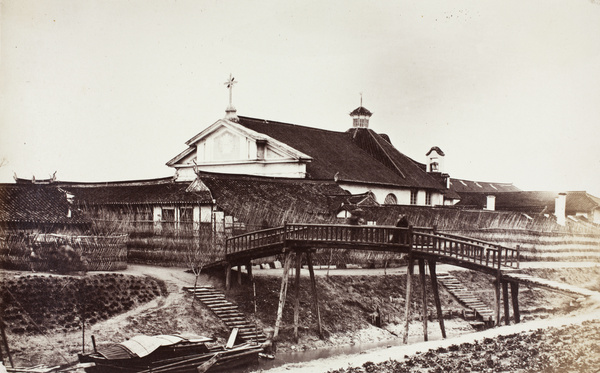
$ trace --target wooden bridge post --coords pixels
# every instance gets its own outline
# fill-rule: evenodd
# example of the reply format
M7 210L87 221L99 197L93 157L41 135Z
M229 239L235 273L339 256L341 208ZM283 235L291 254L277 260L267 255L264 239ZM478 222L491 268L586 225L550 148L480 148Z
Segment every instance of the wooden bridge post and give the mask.
M446 335L444 323L443 314L441 306L441 302L440 298L436 272L436 261L428 261L430 271L430 275L435 304L436 306L437 316L443 338L445 339Z
M513 308L513 311L515 323L520 323L520 314L518 302L519 282L511 282L511 292Z
M252 263L251 261L246 264L246 268L248 276L249 281L252 283L254 282L252 268Z
M279 332L280 325L282 321L283 314L283 310L286 298L287 292L287 288L289 272L291 261L291 253L289 250L285 255L284 266L281 287L277 315L273 335L273 340L277 340Z
M300 274L301 266L302 252L296 250L295 254L296 258L295 275L295 293L294 316L294 338L297 343L299 338L298 333L299 316L300 302Z
M422 290L422 311L423 325L424 341L428 341L428 324L427 326L428 321L427 298L426 276L425 271L425 260L421 258L418 261L420 275Z
M308 267L310 276L312 291L313 292L314 302L316 309L319 336L322 340L323 337L321 320L317 289L316 287L316 283L313 266L312 264L311 253L312 252L308 251L306 253Z
M228 263L226 267L225 280L225 285L226 291L229 291L231 286L231 271L232 267L230 263Z
M509 306L508 291L508 283L505 281L503 281L502 284L503 298L504 310L505 324L508 325L510 324Z
M498 276L494 282L495 305L495 326L499 326L500 322L500 311L501 305L500 307L501 299L501 280Z
M403 340L403 343L406 344L408 343L408 336L410 320L411 306L411 289L412 281L411 281L414 270L413 265L413 258L411 254L409 254L408 259L407 277L406 281L405 314L405 328Z
M238 265L237 268L237 281L238 285L241 285L242 283L242 276L241 265Z

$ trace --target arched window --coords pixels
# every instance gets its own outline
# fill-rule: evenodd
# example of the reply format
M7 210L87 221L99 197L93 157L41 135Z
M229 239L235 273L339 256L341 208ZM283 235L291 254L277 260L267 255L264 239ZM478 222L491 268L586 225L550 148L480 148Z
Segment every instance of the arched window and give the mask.
M391 193L387 195L384 201L384 204L394 205L398 204L397 197L392 193Z

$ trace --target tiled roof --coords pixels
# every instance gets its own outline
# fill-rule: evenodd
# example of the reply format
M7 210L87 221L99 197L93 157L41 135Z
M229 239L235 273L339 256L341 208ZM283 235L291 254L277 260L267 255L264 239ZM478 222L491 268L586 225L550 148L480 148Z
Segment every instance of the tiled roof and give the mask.
M426 156L428 156L434 151L436 151L439 155L444 156L445 156L444 152L438 147L437 146L433 146L426 154Z
M350 114L352 116L358 116L356 115L365 116L372 116L373 113L369 111L369 110L362 106L359 106L359 107L353 110Z
M239 124L254 131L262 133L284 143L310 156L314 159L307 164L307 178L331 180L336 174L338 180L383 184L405 187L414 187L440 189L440 185L425 172L419 163L401 153L383 137L368 128L354 128L346 132L337 132L290 124L240 116Z
M549 212L550 206L553 212L554 208L554 200L559 193L553 192L525 191L519 191L517 192L487 193L461 193L461 199L457 206L469 207L481 209L485 207L487 202L487 195L495 195L495 209L498 210L535 213Z
M456 206L479 208L485 207L487 195L495 195L495 206L496 210L538 213L554 213L555 209L555 200L559 193L550 191L518 191L519 192L487 193L462 193L460 202ZM572 215L578 212L587 212L600 207L600 199L583 191L566 192L566 214Z
M49 184L43 184L22 183L18 184L0 184L0 222L52 224L79 224L88 222L83 218L79 217L74 208L71 212L71 217L67 217L71 206L67 199L65 191L55 185Z
M600 208L600 198L594 196L584 191L571 191L567 192L566 205L567 214L573 214L576 212L588 212Z
M98 205L117 204L157 204L202 203L210 203L212 199L209 191L186 191L190 184L189 182L175 182L170 178L143 181L125 182L89 183L73 183L63 184L62 188L72 193L75 197L75 201L80 204Z
M516 192L521 190L515 186L511 183L486 182L480 181L472 181L468 180L451 178L449 188L450 189L460 194L472 192L477 193L492 193L490 194L505 192Z
M265 220L271 225L282 224L284 220L290 222L315 222L330 217L340 196L348 194L333 181L318 181L303 179L262 177L256 176L220 174L212 173L200 173L200 179L210 190L219 207L243 221L250 223Z

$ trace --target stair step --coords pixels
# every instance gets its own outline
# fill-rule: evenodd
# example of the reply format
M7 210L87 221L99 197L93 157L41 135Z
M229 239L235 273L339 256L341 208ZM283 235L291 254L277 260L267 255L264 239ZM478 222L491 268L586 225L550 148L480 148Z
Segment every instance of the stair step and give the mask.
M215 303L232 303L224 299L200 299L204 302Z
M201 298L218 298L225 299L225 296L221 294L215 293L217 294L203 293L196 293L196 297Z
M226 303L213 304L210 308L213 308L227 310L237 310L237 306L234 304L228 302Z
M261 330L257 330L255 325L250 324L244 315L239 310L237 305L227 300L225 294L211 286L200 286L198 287L184 287L184 290L194 294L195 298L211 309L214 314L221 319L222 322L229 327L238 329L238 336L248 342L255 341L259 343L264 343L267 339Z
M244 319L246 318L235 316L237 317L221 317L222 320L229 323L238 322L246 322L248 321Z
M217 310L213 310L219 317L232 316L243 316L241 317L245 316L241 314L240 311L236 310L231 310L219 309L215 309Z

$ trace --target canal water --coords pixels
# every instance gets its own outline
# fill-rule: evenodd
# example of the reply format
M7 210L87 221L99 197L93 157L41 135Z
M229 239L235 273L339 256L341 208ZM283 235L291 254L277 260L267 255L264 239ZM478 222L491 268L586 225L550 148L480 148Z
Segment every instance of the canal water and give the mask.
M388 347L402 345L402 337L391 339L376 342L355 344L299 351L280 352L275 355L275 359L271 359L259 358L259 362L257 366L247 367L235 373L248 373L271 369L285 364L306 362L336 356L357 354L371 350L387 348ZM409 344L416 343L422 341L422 337L414 336L409 338Z

